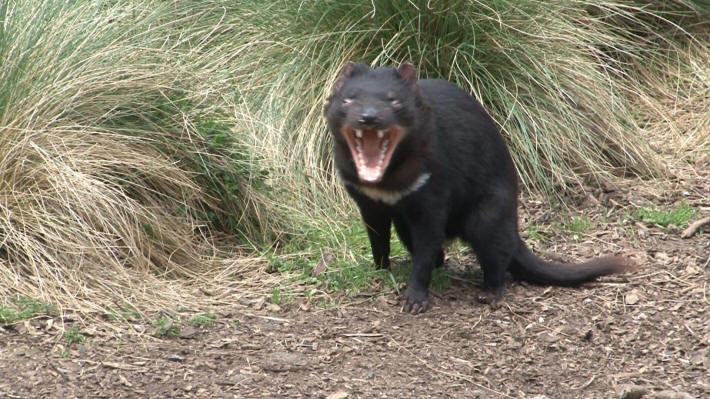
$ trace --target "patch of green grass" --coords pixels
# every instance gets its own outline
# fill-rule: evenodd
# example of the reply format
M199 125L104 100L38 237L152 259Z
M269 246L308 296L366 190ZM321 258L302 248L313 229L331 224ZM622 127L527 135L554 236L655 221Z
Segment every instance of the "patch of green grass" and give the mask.
M78 328L74 327L68 327L64 332L64 339L69 345L76 344L84 342L85 338Z
M392 267L388 274L387 283L391 284L394 289L400 294L401 287L405 286L408 280L412 268L411 263L397 267ZM432 273L432 278L430 288L438 292L443 292L451 285L452 281L451 275L443 268L435 268Z
M356 295L366 290L366 288L377 285L376 281L381 281L387 279L387 271L375 268L370 261L365 261L354 264L350 264L346 262L339 262L330 270L324 275L323 284L324 288L329 291L345 293L347 295Z
M589 217L585 216L573 217L567 217L564 222L563 225L566 230L573 233L583 233L589 231L591 228L591 221Z
M345 298L354 296L366 291L381 290L383 286L389 286L398 292L406 282L411 269L411 263L408 252L397 236L394 228L391 233L390 261L392 265L390 270L376 269L373 264L369 239L360 219L354 219L336 234L316 229L309 229L285 247L284 252L314 254L305 256L286 258L274 256L269 258L271 271L293 273L295 281L304 284L311 284L317 287L306 291L306 297L310 299L321 289L325 291L344 294ZM347 257L337 258L328 263L326 272L314 277L310 274L321 259L321 253L334 252L343 241L348 249ZM431 287L437 291L444 291L451 283L451 276L442 268L433 270ZM273 287L270 301L276 304L287 303L294 299L289 291L281 287ZM330 308L338 305L332 301L319 300L315 305L324 308ZM453 244L459 251L463 251L464 246ZM406 260L407 266L397 266Z
M157 328L154 335L161 338L176 338L179 334L179 321L173 319L168 317L162 317L156 321L153 326Z
M272 294L270 299L273 304L279 305L286 304L292 302L294 298L292 291L288 288L284 288L279 286L275 286L272 290Z
M199 314L194 317L190 320L190 324L194 327L203 328L211 327L215 325L216 315L210 312Z
M10 324L15 322L17 318L17 316L16 312L11 309L4 307L0 307L0 324Z
M651 225L667 228L672 225L678 227L685 226L694 215L698 212L684 202L680 202L676 208L665 210L646 208L641 208L637 209L635 215L632 215L632 219Z
M533 224L535 225L531 225L527 228L528 236L532 240L540 242L541 241L548 237L549 237L549 233L539 225L537 224Z
M22 297L16 297L9 306L0 306L0 324L10 324L25 320L38 315L47 315L51 314L55 311L55 307L52 305L40 302L30 298Z
M291 273L297 282L308 284L321 285L326 289L335 292L341 292L349 294L356 294L367 286L372 284L374 279L385 279L386 271L374 269L369 239L362 221L358 218L353 218L338 229L332 230L319 228L314 226L305 227L301 233L292 237L286 244L281 252L287 254L302 254L298 256L283 257L267 254L270 272ZM401 244L393 228L391 234L390 259L395 260L407 257L407 249ZM335 258L328 263L326 272L316 277L311 276L312 272L325 253L330 253ZM277 303L284 297L283 288L275 287L272 293L272 302ZM343 248L347 249L345 253L340 252Z
M565 218L562 224L562 228L567 232L571 234L572 238L575 242L579 242L582 240L581 235L587 232L591 229L591 221L589 217L585 216L569 216Z

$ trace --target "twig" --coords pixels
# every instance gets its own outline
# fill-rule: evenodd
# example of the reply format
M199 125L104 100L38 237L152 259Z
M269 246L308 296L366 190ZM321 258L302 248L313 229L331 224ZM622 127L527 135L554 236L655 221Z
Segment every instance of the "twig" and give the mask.
M693 236L700 228L701 227L707 224L710 224L710 216L699 219L687 227L681 234L681 238L689 238Z
M593 375L588 382L577 388L572 388L575 390L580 390L585 389L591 385L593 383L597 376L595 375Z
M291 323L292 321L288 319L281 318L268 316L257 315L249 313L245 313L245 315L251 317L260 318L272 321L288 323Z
M342 334L343 336L348 337L358 337L369 338L382 337L383 335L384 334L376 333L349 333L345 334Z
M62 379L66 382L70 380L69 379L63 371L59 369L56 365L50 363L50 367L60 375Z
M100 362L101 365L108 368L127 371L137 371L144 370L146 369L142 367L124 363L111 362L105 361L104 362Z

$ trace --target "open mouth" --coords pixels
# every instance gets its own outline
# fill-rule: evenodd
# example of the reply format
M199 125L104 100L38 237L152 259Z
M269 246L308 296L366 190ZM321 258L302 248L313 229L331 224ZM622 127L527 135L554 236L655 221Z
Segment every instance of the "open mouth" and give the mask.
M387 129L355 129L349 126L344 126L343 131L344 135L356 165L358 175L361 181L369 183L377 183L381 180L390 161L393 152L401 138L401 129L397 126L393 126Z

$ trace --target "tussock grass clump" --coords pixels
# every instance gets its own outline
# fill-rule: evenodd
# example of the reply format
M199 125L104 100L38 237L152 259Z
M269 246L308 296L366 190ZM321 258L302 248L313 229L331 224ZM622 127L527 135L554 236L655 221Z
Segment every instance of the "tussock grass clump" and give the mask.
M3 270L0 297L23 295L73 307L103 309L112 302L134 301L158 306L188 298L197 285L207 287L216 277L243 270L245 262L221 252L215 247L221 231L235 237L249 248L272 239L276 225L270 225L254 188L264 180L263 171L247 147L239 145L236 124L229 120L230 103L220 103L219 81L207 66L197 67L192 59L199 57L204 41L210 38L195 21L210 17L213 7L179 9L171 4L156 2L76 2L46 1L39 3L5 2L0 8L1 29L0 106L0 266ZM257 271L263 262L254 256L250 269ZM235 246L235 254L246 251Z

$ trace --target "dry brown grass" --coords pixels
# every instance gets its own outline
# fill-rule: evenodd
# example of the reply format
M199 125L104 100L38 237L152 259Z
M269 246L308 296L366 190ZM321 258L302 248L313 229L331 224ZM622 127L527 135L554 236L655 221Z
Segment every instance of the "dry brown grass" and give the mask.
M33 132L18 130L3 134L3 148L8 149L0 163L2 187L0 191L0 229L3 233L1 265L7 271L0 276L0 297L7 298L25 296L83 311L100 311L114 303L139 303L148 308L183 305L198 306L203 296L198 289L210 291L212 286L230 287L225 281L238 274L242 283L250 287L240 291L258 294L249 280L264 281L264 260L235 251L229 253L218 249L207 231L200 233L206 226L187 216L178 216L177 205L199 208L205 195L186 171L181 169L144 138L121 136L108 132L52 128ZM131 175L141 179L128 180Z
M250 188L251 175L238 181L224 180L235 160L233 147L214 148L214 139L200 130L207 114L215 119L231 110L231 102L219 102L221 92L231 88L212 73L230 60L210 58L219 64L200 69L186 68L185 63L199 48L187 46L197 38L210 39L201 29L179 37L181 24L191 20L168 4L148 10L143 3L106 9L99 5L75 8L57 3L47 9L11 5L8 32L14 40L3 49L10 58L0 68L5 83L0 88L4 100L0 115L0 261L0 296L5 302L20 295L86 313L101 312L118 303L132 303L145 310L182 306L202 308L230 295L247 296L268 292L270 276L264 273L265 259L253 253L253 246L234 238L242 234L256 241L270 233L259 227L274 219L265 212L261 194ZM210 222L210 211L219 217L228 212L244 228L227 241ZM240 125L222 123L220 128L239 134ZM227 171L206 181L205 169ZM216 195L240 191L227 203ZM160 20L168 14L176 18Z
M710 152L710 89L710 53L704 44L708 43L707 39L697 39L700 41L690 43L684 51L673 56L666 65L665 75L654 74L642 67L638 68L647 84L652 87L653 101L639 102L638 106L648 122L646 127L649 139L660 154L662 154L670 161L692 162L705 156Z

